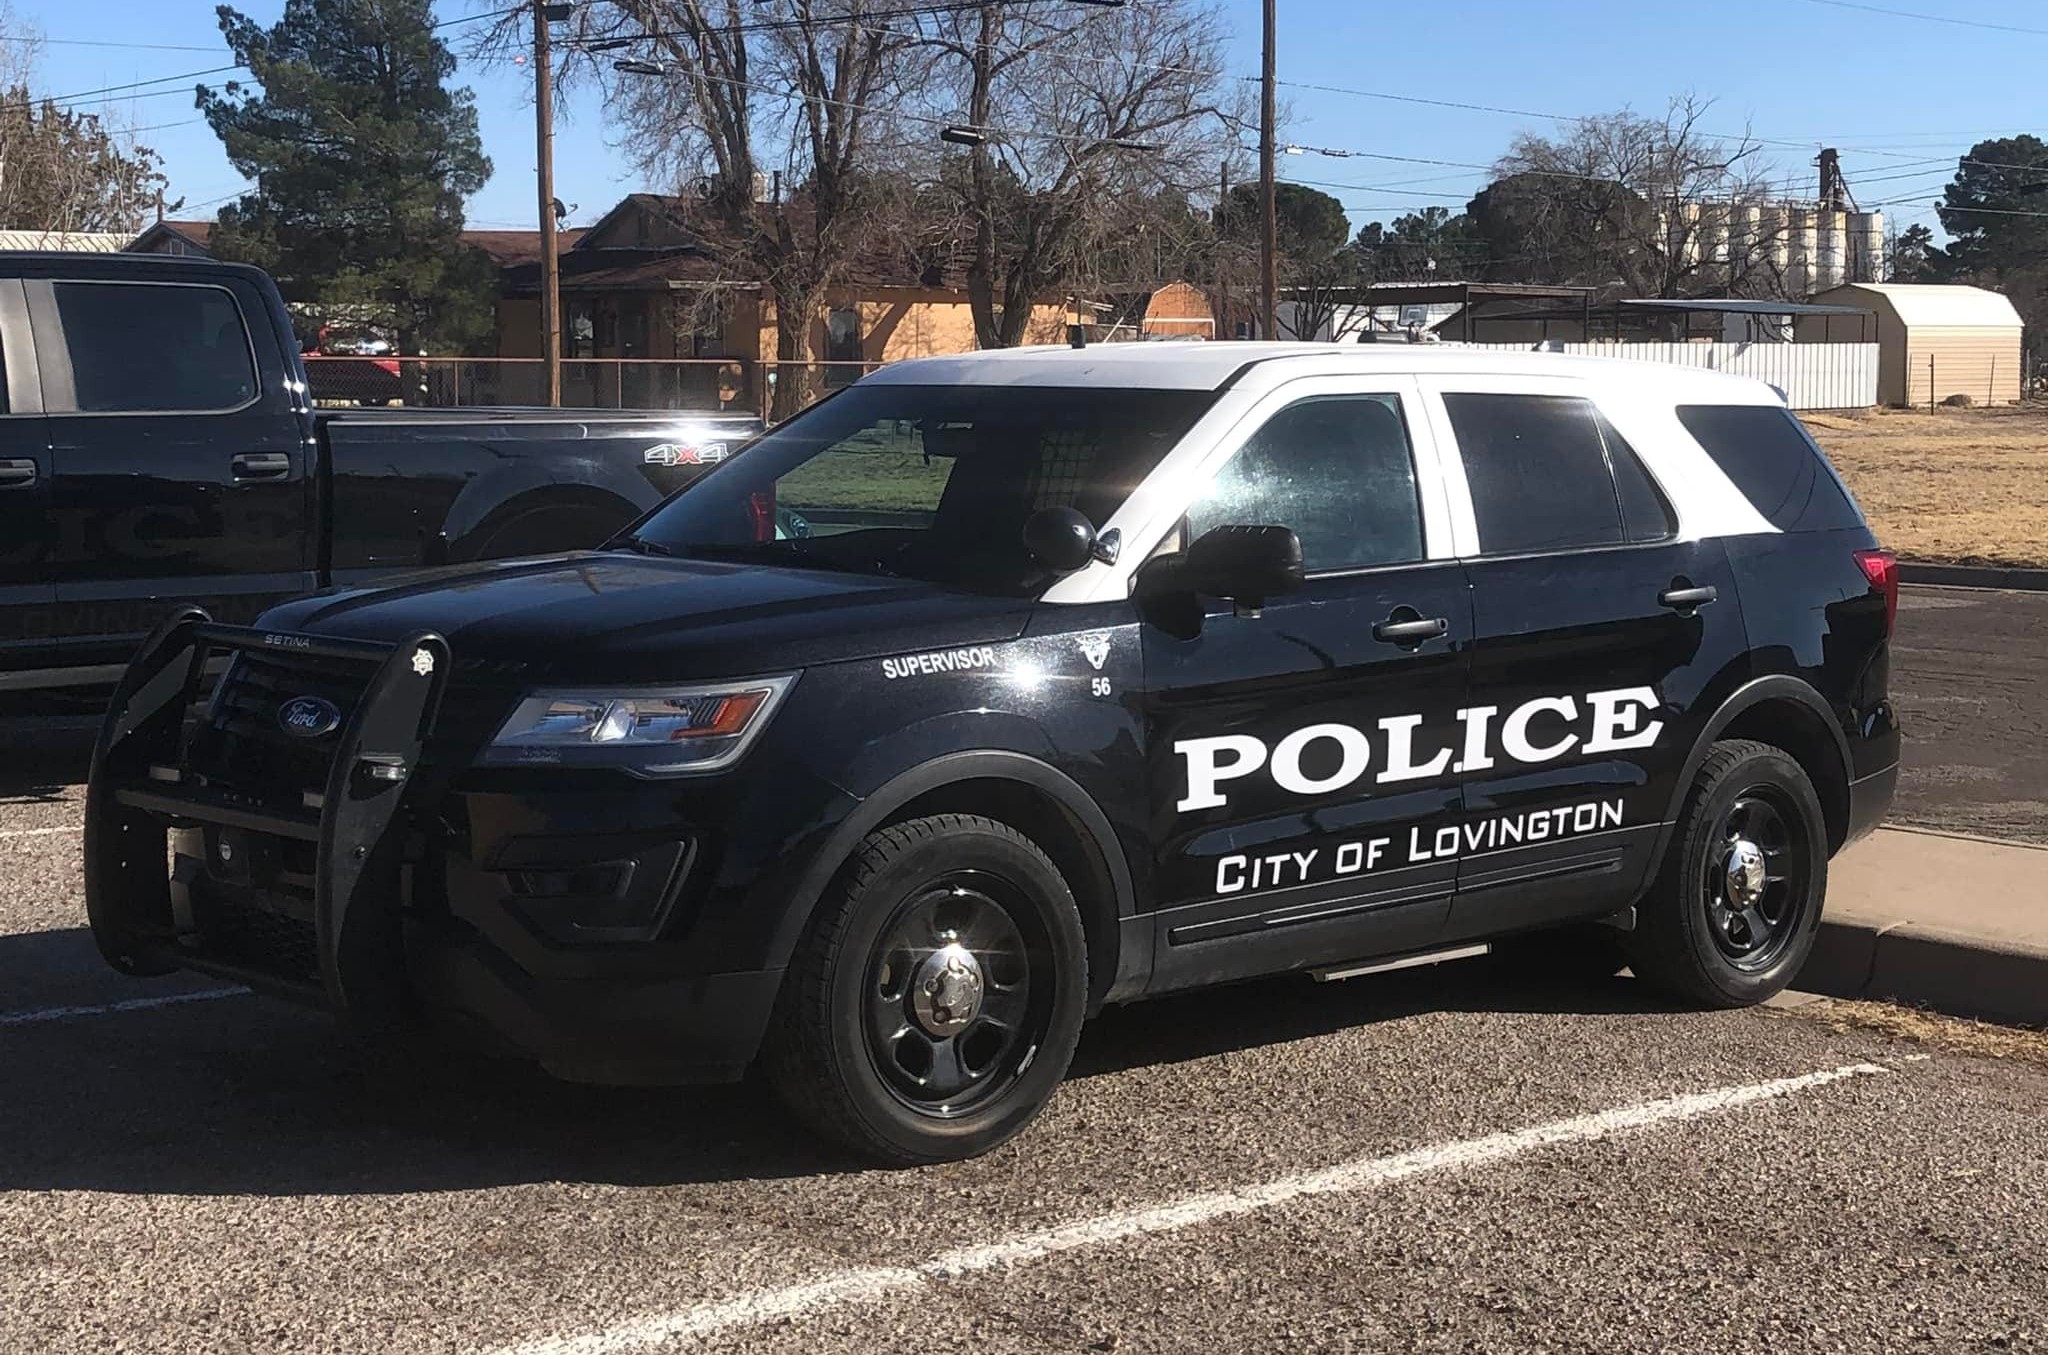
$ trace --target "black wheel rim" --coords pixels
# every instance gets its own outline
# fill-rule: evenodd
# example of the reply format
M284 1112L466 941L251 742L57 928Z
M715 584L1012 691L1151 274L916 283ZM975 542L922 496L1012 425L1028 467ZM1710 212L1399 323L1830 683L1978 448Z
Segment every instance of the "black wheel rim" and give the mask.
M937 1118L952 1118L971 1112L997 1096L1027 1070L1049 1028L1052 985L1049 935L1023 891L1000 877L978 870L948 873L916 891L899 906L881 932L866 968L864 991L865 1032L870 1060L890 1092L914 1111Z
M1804 822L1787 797L1773 786L1761 785L1743 790L1723 813L1703 866L1702 889L1709 930L1723 958L1745 973L1766 970L1778 962L1797 936L1809 905L1809 859Z

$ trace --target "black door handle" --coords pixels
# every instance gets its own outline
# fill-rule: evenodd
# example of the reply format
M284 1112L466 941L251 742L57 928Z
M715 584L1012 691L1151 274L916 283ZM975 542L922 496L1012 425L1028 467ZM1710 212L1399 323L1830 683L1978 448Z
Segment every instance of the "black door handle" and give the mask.
M1711 585L1670 588L1660 593L1658 599L1661 605L1682 612L1688 612L1716 601L1718 597L1718 589Z
M1449 628L1446 618L1422 618L1408 608L1400 608L1388 619L1375 624L1372 629L1374 639L1400 645L1418 645L1425 641L1445 636Z
M239 479L274 479L289 475L292 468L290 455L283 453L247 453L234 456L231 460L231 468L234 476Z
M0 488L20 487L32 484L39 477L36 461L23 459L0 459Z

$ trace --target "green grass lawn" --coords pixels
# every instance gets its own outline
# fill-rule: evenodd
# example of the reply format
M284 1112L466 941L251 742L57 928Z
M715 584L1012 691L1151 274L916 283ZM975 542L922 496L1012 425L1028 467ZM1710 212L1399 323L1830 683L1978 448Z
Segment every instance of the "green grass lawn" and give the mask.
M954 463L951 457L925 458L921 436L915 429L887 423L844 442L783 477L777 484L777 504L801 512L809 510L827 511L928 512L935 508Z

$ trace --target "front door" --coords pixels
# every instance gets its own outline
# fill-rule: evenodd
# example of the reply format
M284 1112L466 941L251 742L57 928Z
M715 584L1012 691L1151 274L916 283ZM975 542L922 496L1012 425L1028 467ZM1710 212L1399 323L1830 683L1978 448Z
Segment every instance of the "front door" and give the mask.
M1552 379L1470 386L1448 378L1431 383L1432 410L1445 434L1445 460L1470 493L1464 550L1476 609L1469 704L1488 728L1483 754L1465 764L1466 845L1450 932L1462 938L1611 913L1627 905L1642 887L1683 766L1716 700L1744 677L1747 644L1736 590L1722 544L1684 523L1655 479L1656 464L1673 474L1671 458L1657 456L1655 421L1635 422L1633 439L1616 424L1631 422L1627 409L1603 411L1577 383Z
M50 451L22 285L17 279L0 279L0 372L0 681L13 669L38 665L46 656L55 592L48 575L49 531Z
M1181 542L1223 525L1285 525L1302 539L1306 586L1253 614L1207 599L1200 619L1148 615L1143 631L1156 919L1154 990L1429 946L1444 925L1455 876L1455 842L1461 818L1454 733L1462 704L1471 623L1468 587L1450 551L1427 428L1414 418L1415 390L1400 380L1361 390L1353 378L1293 382L1191 504Z
M66 630L76 647L118 660L171 606L195 602L223 621L246 621L275 600L311 587L316 566L307 446L264 298L250 283L236 277L216 283L47 281L28 283L54 455L52 570Z

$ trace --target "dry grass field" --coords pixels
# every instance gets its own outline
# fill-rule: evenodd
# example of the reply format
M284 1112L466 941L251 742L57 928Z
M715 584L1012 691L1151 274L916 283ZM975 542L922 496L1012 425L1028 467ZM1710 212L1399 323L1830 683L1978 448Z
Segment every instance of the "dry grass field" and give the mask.
M2048 566L2048 405L2034 404L2016 407L1927 411L1879 411L1801 416L1854 492L1884 543L1907 558L1974 564Z

